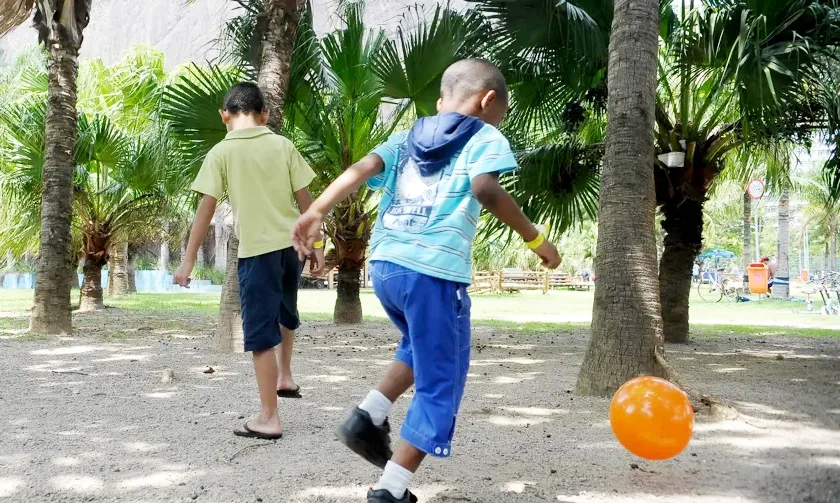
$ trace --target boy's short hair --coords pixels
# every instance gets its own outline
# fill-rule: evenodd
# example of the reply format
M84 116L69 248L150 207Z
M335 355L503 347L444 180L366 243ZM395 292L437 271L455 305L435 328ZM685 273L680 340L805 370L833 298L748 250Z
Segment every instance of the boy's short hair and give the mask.
M441 96L445 98L453 98L457 100L462 100L486 90L494 90L498 96L506 102L508 98L508 91L505 78L497 66L487 60L479 58L471 58L455 62L446 69L441 79Z
M227 93L224 100L224 111L234 114L263 113L266 109L266 103L262 92L257 84L252 82L241 82L234 85Z

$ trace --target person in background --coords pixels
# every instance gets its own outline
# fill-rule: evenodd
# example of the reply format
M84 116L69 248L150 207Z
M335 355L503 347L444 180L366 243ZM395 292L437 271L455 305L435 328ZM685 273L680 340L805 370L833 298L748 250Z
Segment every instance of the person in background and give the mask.
M693 265L692 272L692 279L694 283L699 283L700 281L700 267L699 265L696 261Z
M771 260L769 257L765 256L761 258L760 262L768 267L768 294L771 293L774 282L776 272L777 264L775 260Z

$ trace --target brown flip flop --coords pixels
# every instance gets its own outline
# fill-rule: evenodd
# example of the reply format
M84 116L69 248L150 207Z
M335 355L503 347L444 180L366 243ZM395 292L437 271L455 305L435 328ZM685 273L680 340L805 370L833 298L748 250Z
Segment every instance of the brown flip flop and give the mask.
M254 438L266 440L277 440L282 438L283 434L281 433L277 434L273 434L265 433L257 431L250 429L247 422L243 425L242 430L234 430L234 435L241 437L250 438Z

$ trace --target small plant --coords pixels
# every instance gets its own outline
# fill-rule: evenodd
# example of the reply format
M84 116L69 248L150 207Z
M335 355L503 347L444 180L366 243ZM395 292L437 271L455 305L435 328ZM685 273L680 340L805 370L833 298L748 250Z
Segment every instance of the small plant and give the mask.
M194 270L192 275L193 279L202 280L210 280L213 285L221 285L224 281L224 271L221 271L212 267L196 267Z
M141 259L138 259L136 263L136 270L157 270L158 266L158 262L155 260L145 258Z

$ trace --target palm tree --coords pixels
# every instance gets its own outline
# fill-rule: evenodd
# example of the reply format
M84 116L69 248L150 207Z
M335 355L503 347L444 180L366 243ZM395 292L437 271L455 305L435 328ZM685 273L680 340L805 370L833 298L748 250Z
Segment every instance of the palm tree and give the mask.
M73 153L77 128L76 105L76 83L79 51L83 37L83 31L89 22L90 0L5 0L0 3L0 36L29 19L34 14L34 24L39 36L39 40L49 51L49 103L45 121L44 142L47 148L43 160L43 184L41 208L41 227L40 248L30 329L34 332L50 334L68 333L72 331L70 289L73 264L71 246L72 183L74 162Z
M142 136L132 137L120 130L105 116L95 116L89 119L86 114L79 114L77 139L74 149L74 169L72 208L72 226L76 252L84 261L84 277L81 289L80 310L95 310L103 307L101 272L114 248L147 231L168 208L165 179L178 175L179 167L169 152L166 132L152 132ZM1 146L7 162L0 174L0 194L12 201L14 214L43 213L39 197L45 188L42 173L44 144L43 133L47 102L28 99L0 110L0 124L5 135ZM37 229L37 219L22 218L15 226L16 233L3 233L4 248L30 248Z
M290 82L284 103L286 132L318 174L313 190L324 187L350 165L368 153L398 127L407 127L413 117L434 113L441 75L448 65L480 46L473 37L475 18L466 18L438 6L428 22L422 9L414 9L407 13L394 41L388 39L382 30L367 30L362 21L363 6L357 2L344 5L344 27L319 40L312 29L311 18L306 14L301 20L290 69ZM217 67L206 70L194 68L170 88L166 96L164 114L187 147L191 157L200 161L212 145L223 137L224 131L213 118L226 89L243 73L247 75L251 67L240 59L250 51L235 44L223 62L241 61L233 71ZM371 193L364 188L336 208L327 223L327 232L334 249L327 262L338 267L338 292L334 320L340 323L359 323L362 317L359 295L360 275L375 214ZM247 16L254 15L246 9L245 16L228 29L230 38L240 43L254 39Z
M656 373L655 351L662 347L662 323L658 301L659 296L656 266L656 246L654 229L655 201L654 177L650 167L654 151L653 132L655 100L659 5L657 0L616 0L609 52L609 76L608 115L605 157L601 186L600 213L595 267L599 284L595 291L591 340L583 361L577 384L577 391L584 394L607 395L635 375Z
M832 47L837 44L840 22L837 3L827 0L809 0L753 2L745 0L710 0L702 3L684 0L678 17L672 10L670 0L661 1L658 93L655 111L656 197L666 235L659 267L661 300L666 341L681 342L688 338L688 304L692 264L702 245L703 207L710 186L739 151L787 140L812 129L827 127L823 105L816 100L821 69L830 61ZM503 0L474 0L493 23L497 58L533 83L522 87L535 99L522 100L525 107L542 95L556 112L554 120L559 123L571 103L597 104L608 65L606 46L614 2L586 1L573 3L524 0L513 3Z

